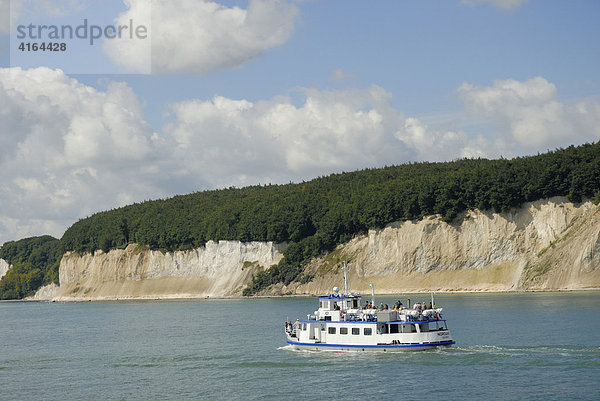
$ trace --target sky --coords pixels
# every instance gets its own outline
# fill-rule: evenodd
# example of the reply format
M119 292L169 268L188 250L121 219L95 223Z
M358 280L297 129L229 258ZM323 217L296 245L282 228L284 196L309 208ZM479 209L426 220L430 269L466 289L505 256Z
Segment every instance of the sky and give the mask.
M71 224L94 213L141 201L224 187L298 182L333 173L420 161L447 161L467 157L504 158L536 154L561 147L600 140L600 4L597 0L443 0L433 1L385 0L374 2L351 0L253 0L247 1L167 0L0 0L0 243L45 233L59 238ZM36 51L19 49L20 44L65 43L65 51ZM87 22L83 36L50 36L51 26L76 28ZM92 24L103 32L90 44Z

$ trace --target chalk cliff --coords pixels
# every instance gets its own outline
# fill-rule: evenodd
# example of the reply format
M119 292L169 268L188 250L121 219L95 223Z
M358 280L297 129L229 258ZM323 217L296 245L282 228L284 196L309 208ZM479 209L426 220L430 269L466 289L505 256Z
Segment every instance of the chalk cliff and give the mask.
M314 279L306 284L275 285L261 295L320 294L343 284L340 268L342 261L348 260L350 285L353 290L365 293L369 292L369 283L374 282L378 293L393 293L427 291L488 291L577 289L600 288L600 208L590 202L574 205L562 197L525 204L520 208L504 214L481 211L466 212L449 225L435 215L419 221L398 222L368 233L340 246L330 254L312 261L304 271ZM70 253L64 255L60 267L60 285L55 299L61 300L237 296L250 281L253 272L260 268L267 268L281 259L284 246L257 242L220 241L207 243L205 247L190 251L169 253L140 249L132 244L123 250L81 255Z
M294 283L287 287L279 285L264 292L264 294L317 294L329 291L333 286L342 284L341 261L348 260L349 276L352 290L370 293L369 282L374 283L378 293L434 291L491 291L579 289L600 288L600 208L589 202L574 206L562 197L548 200L524 204L523 207L504 214L476 211L469 211L458 217L455 224L447 224L438 217L431 216L420 221L409 221L392 224L380 230L370 230L368 235L356 238L324 257L313 261L306 269L305 273L315 276L311 282L301 285Z
M63 256L59 269L60 286L54 299L61 300L152 298L187 298L215 296L238 296L249 281L257 268L266 268L279 262L285 245L258 242L242 243L238 241L209 242L203 247L188 251L163 253L159 251L145 250L131 244L125 250L113 250L107 253L98 250L93 254L79 255L75 253L68 253Z
M40 287L33 296L27 297L26 296L25 300L34 301L50 301L56 298L59 288L56 284L52 283L47 285Z
M0 279L5 275L10 268L11 267L4 259L0 259Z

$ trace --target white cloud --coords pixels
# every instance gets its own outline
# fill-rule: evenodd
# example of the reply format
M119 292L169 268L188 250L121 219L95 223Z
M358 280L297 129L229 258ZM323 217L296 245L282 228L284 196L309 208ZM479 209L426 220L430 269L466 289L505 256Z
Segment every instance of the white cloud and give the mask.
M124 0L129 9L117 18L117 24L127 24L131 18L138 25L145 25L149 27L151 39L151 53L148 48L150 40L116 40L106 41L104 48L107 54L117 63L130 70L146 72L150 65L153 73L178 72L205 73L221 68L240 66L268 50L279 46L288 41L293 32L298 12L297 7L282 0L250 0L247 9L228 7L209 0Z
M462 5L463 4L475 6L474 5L485 3L491 4L499 8L510 9L514 9L529 1L527 0L461 0Z
M212 187L272 182L277 183L300 180L330 173L423 160L448 160L464 157L493 156L491 143L483 137L471 138L462 130L431 129L416 118L406 118L392 106L391 95L380 87L374 85L364 89L326 91L303 89L305 97L298 105L284 97L254 103L244 100L235 100L217 96L210 101L192 100L171 105L172 122L164 127L164 134L175 147L173 158L182 161L181 175L200 177L203 183Z
M197 100L178 103L172 106L173 122L164 127L164 132L176 145L176 158L183 160L190 174L196 173L213 186L240 185L261 182L285 182L333 172L395 163L409 156L409 150L393 136L402 119L389 104L389 94L379 87L375 86L363 90L327 91L304 90L305 98L302 104L295 106L289 98L280 98L254 103L243 100L234 100L217 96L210 101Z
M496 126L497 134L501 136L511 135L507 139L517 143L520 150L540 150L600 139L600 102L593 99L584 99L572 105L559 101L555 85L540 76L522 82L510 79L495 81L493 86L477 86L467 83L459 86L458 93L465 103L467 110L475 116L486 118Z
M0 232L3 240L40 233L47 229L51 234L60 236L65 227L80 217L143 197L164 195L156 185L152 175L145 173L145 165L157 157L153 142L153 132L143 119L140 104L130 88L121 83L112 83L104 93L82 84L59 71L42 68L28 70L14 69L0 69L0 183L0 225L11 232Z
M432 130L416 118L407 118L402 126L395 136L417 153L417 160L440 161L463 157L473 157L486 156L487 154L480 149L474 148L475 144L470 144L471 140L465 132L461 131L443 130Z

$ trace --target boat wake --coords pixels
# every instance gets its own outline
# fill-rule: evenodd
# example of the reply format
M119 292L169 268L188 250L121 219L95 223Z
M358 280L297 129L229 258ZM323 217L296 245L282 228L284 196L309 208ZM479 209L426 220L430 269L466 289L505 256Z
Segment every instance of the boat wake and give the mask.
M525 366L540 366L545 367L562 366L566 369L576 369L589 366L600 367L600 349L595 347L554 345L526 346L477 345L466 347L455 347L437 351L452 358L452 360L471 365L484 365L501 364Z
M576 356L582 354L588 355L592 354L596 356L600 356L600 348L580 346L547 345L533 346L510 346L488 345L474 345L476 346L462 347L459 346L449 349L442 350L447 353L476 354L493 354L513 356L544 354L554 354L560 356Z

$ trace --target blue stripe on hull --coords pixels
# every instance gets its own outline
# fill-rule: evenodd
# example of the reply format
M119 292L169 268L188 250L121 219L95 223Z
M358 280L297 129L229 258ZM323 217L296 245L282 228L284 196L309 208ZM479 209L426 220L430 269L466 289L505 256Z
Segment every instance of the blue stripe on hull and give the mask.
M353 348L386 349L391 349L414 348L422 348L442 346L447 346L455 344L455 341L450 341L433 343L425 344L399 344L377 345L362 345L338 344L316 343L307 343L295 342L290 340L286 340L287 344L294 345L304 347L319 347L342 348Z

